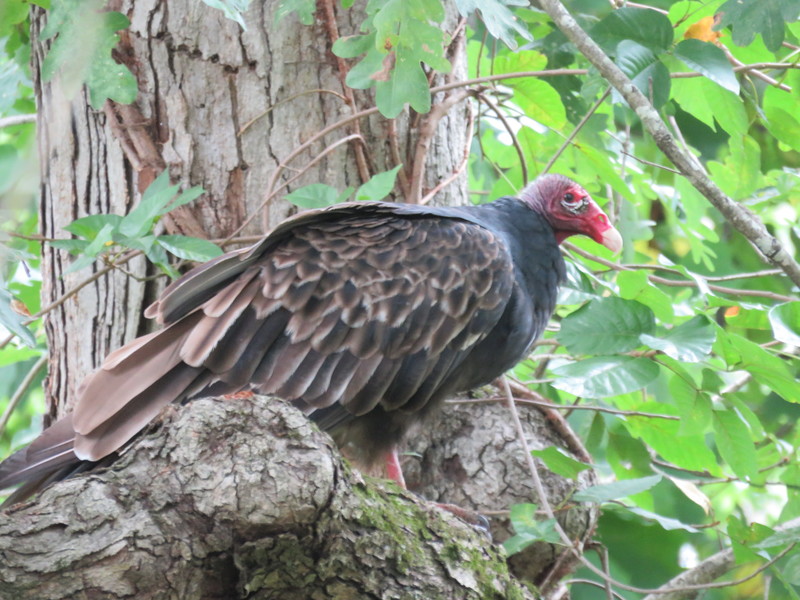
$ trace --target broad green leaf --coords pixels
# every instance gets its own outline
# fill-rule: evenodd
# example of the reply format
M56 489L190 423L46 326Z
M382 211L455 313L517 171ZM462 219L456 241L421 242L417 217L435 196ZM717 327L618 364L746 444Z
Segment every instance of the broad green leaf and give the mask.
M566 112L560 95L551 85L541 79L533 78L512 79L505 83L513 89L515 101L525 113L529 117L551 128L560 129L566 125Z
M742 564L761 559L757 551L761 542L769 538L774 534L774 530L757 523L747 524L734 515L730 515L727 519L727 533L730 539L735 558L738 564Z
M639 390L655 380L659 373L659 366L651 360L643 357L616 356L618 357L599 357L587 359L556 368L552 372L557 376L552 385L556 388L580 397L591 398L605 398Z
M91 264L95 261L97 256L113 243L112 239L113 237L114 228L111 224L107 224L95 237L91 243L87 246L82 255L73 262L68 269L63 272L67 274L78 271Z
M24 324L25 317L15 312L11 307L12 296L5 287L1 279L0 282L0 325L17 335L26 345L32 348L37 344L32 333Z
M179 189L177 185L169 186L169 173L166 168L148 187L143 194L138 205L127 215L123 218L118 227L119 233L129 238L137 238L146 234L152 227L155 221L164 211Z
M573 354L608 354L628 352L642 345L640 336L653 332L655 328L654 316L651 310L639 302L615 297L608 297L593 300L563 319L558 339Z
M556 530L554 521L550 519L544 520L536 520L537 505L528 503L512 505L510 511L510 519L516 534L504 542L503 547L509 555L513 555L533 543L539 541L558 544L563 542Z
M737 476L743 479L752 478L757 472L756 450L749 431L746 425L733 411L715 410L713 414L713 423L716 446L722 457L728 464Z
M117 229L123 218L118 215L108 214L100 214L98 215L91 215L77 219L64 227L65 230L89 241L94 240L98 233L107 226L111 225L112 229Z
M53 78L57 72L62 74L62 80L68 87L85 83L89 89L90 103L98 111L107 98L126 104L134 101L138 92L136 80L128 68L113 60L111 52L120 40L116 32L131 25L125 16L117 12L100 12L105 3L95 0L54 0L42 37L46 39L55 38L42 65L42 77L47 81Z
M674 51L676 57L680 59L690 67L735 94L739 94L739 84L730 62L723 51L712 43L693 39L686 39L677 44Z
M203 239L179 235L161 235L156 238L157 243L159 244L169 252L183 259L200 262L204 262L222 254L222 250L212 242Z
M399 165L388 171L374 175L369 180L359 187L355 195L355 200L360 201L377 201L382 200L389 195L394 187L397 175L402 165Z
M608 54L615 54L621 41L629 40L635 42L657 53L665 52L671 47L673 39L673 32L672 25L666 16L654 10L630 7L624 7L613 11L594 26L591 30L591 35Z
M703 78L677 78L671 80L671 99L677 102L682 109L712 129L716 129L717 126L714 119L714 110L703 96L703 86L712 83L708 80Z
M769 86L764 90L763 105L766 118L766 125L772 135L795 150L800 152L800 116L798 116L798 100L796 94L789 94L775 87ZM790 82L796 88L798 78Z
M617 504L611 504L604 508L604 510L612 510L618 512L627 512L632 513L648 521L652 521L657 523L664 529L668 531L681 530L693 533L698 533L698 529L673 518L663 516L651 511L638 507L621 506Z
M742 46L746 46L753 42L756 34L761 33L766 48L774 52L779 49L784 39L784 22L795 21L800 13L800 3L792 0L728 0L716 12L722 16L717 29L731 25L733 30L732 38L735 44Z
M707 317L699 315L669 331L663 336L657 337L645 333L640 336L641 342L656 350L660 350L675 360L690 362L699 362L705 359L710 353L716 337L716 330Z
M52 240L47 243L53 247L67 251L71 254L76 255L84 251L88 246L90 242L86 240L70 239L64 239L62 240Z
M344 58L354 58L369 51L374 45L374 34L369 35L357 35L340 37L332 46L332 50L335 55Z
M591 465L579 461L573 458L556 446L550 446L542 450L532 450L531 454L540 458L551 471L564 477L572 479L576 478L580 472L591 468Z
M296 12L302 24L309 26L314 24L314 16L316 9L316 0L279 0L275 12L275 23L278 23L289 14Z
M800 386L784 361L766 351L756 344L734 333L718 329L717 341L714 346L716 351L722 355L729 366L750 372L757 381L790 402L800 403Z
M655 108L659 108L664 105L669 98L670 87L671 83L669 72L653 51L649 47L630 40L623 40L618 45L616 55L616 62L619 67L632 81L639 91L651 101ZM614 96L616 102L621 102L621 97L616 90Z
M547 57L543 54L539 52L531 50L522 50L514 53L505 53L498 56L493 63L493 73L498 74L503 74L532 71L539 71L547 68ZM509 85L513 80L509 80Z
M732 136L743 136L749 128L749 123L744 105L739 96L706 79L699 79L701 96L698 97L698 101L705 101L713 111L715 119L724 130Z
M787 560L786 564L781 567L782 575L789 584L796 586L800 586L800 554L795 554Z
M759 541L754 547L761 549L766 549L775 548L792 544L800 543L800 528L796 527L795 528L783 531L779 531Z
M243 14L247 9L251 0L203 0L204 3L211 7L222 11L225 17L238 23L244 29L246 29ZM306 14L299 11L302 9L307 8L307 6L301 6L294 8L300 13L301 17L302 22L306 25L310 25L314 21L308 22L302 19ZM276 16L276 20L281 17ZM285 1L280 4L285 4Z
M598 504L627 497L633 495L646 491L658 484L663 479L660 474L641 478L621 480L608 484L602 484L589 487L578 492L573 495L572 499L578 502L586 502Z
M189 203L193 201L203 194L206 191L201 187L195 186L179 194L178 197L171 201L163 208L159 211L159 216L167 213L178 207Z
M672 299L658 288L649 282L646 271L641 270L633 270L629 271L621 271L617 276L616 282L619 287L619 296L628 300L634 300L650 308L659 320L665 322L671 322L674 317Z
M382 115L388 118L396 118L402 111L406 103L410 104L411 108L423 115L430 110L431 102L431 96L426 75L419 60L415 58L405 51L398 49L396 53L396 61L388 81L378 81L376 85L376 103Z
M528 2L524 0L456 0L456 5L461 15L468 18L476 9L480 11L482 20L493 37L502 41L513 50L517 48L515 35L519 35L526 40L531 41L533 37L525 26L513 13L508 7L519 6L527 6Z
M800 346L800 301L793 301L774 306L770 309L768 314L770 323L776 340L796 346Z
M672 402L677 407L681 417L679 431L681 435L689 435L702 434L711 423L711 401L708 394L698 389L687 374L681 373L676 373L669 380L668 386Z
M709 472L716 475L721 474L715 455L708 449L704 435L700 433L684 433L684 425L678 420L671 420L634 415L626 418L623 425L632 435L640 439L669 462L685 469ZM647 402L635 406L639 411L659 414L674 415L680 412L673 406L655 402Z
M345 80L347 85L355 89L367 89L375 85L379 77L388 79L389 75L389 66L384 66L384 62L391 64L389 56L373 47L371 47L362 60L352 67L348 73ZM374 40L374 33L368 36L371 44Z
M334 188L326 184L318 183L308 185L297 189L284 197L289 201L302 209L321 208L334 204L338 197L338 191Z

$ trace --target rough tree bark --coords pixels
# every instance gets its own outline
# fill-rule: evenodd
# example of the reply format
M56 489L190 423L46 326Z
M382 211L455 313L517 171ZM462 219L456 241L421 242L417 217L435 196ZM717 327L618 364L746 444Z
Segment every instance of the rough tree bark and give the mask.
M446 512L388 483L368 482L345 466L328 436L318 432L297 409L265 397L249 399L202 399L173 412L157 433L143 437L108 470L72 479L46 490L39 501L16 507L0 525L0 599L64 600L76 598L229 600L237 598L294 600L321 599L522 599L535 597L508 572L503 556L485 535Z
M228 405L204 400L190 403L165 430L143 439L106 472L79 477L52 487L39 500L0 518L0 596L13 598L122 597L151 598L334 598L529 597L509 576L490 541L405 493L361 479L342 466L327 437L313 432L301 417L289 409L243 401ZM431 116L403 115L392 123L375 114L318 137L325 127L375 104L369 93L356 93L352 106L344 100L342 64L330 53L331 36L355 33L363 14L341 10L334 29L328 11L338 3L320 0L315 25L306 28L293 19L274 25L274 2L252 3L246 31L197 0L113 0L110 7L131 18L116 55L137 75L140 93L134 106L107 104L101 112L90 108L85 91L69 98L58 79L44 83L37 76L48 45L39 38L47 14L34 6L32 19L33 61L39 113L39 145L42 168L41 224L45 237L66 238L63 227L77 217L99 213L127 214L163 167L185 188L199 184L208 191L196 204L161 222L168 232L222 239L236 232L259 234L294 211L286 202L265 198L286 182L285 191L318 181L343 189L403 162L395 199L420 196L457 172L467 146L468 105L459 91L448 111L434 109ZM133 279L153 274L142 258L128 262L124 271L93 266L94 280L85 285L90 270L64 275L71 261L64 253L45 246L43 253L43 305L69 297L45 318L52 360L46 390L52 417L70 408L81 380L107 353L148 329L140 314L164 283ZM461 409L416 440L425 466L413 479L426 496L483 510L509 507L513 502L534 501L509 431L469 428L475 406ZM555 548L537 547L515 571L539 582L563 571ZM466 202L466 181L462 172L433 201L450 204ZM578 540L590 534L595 515L579 508L568 531ZM543 420L532 411L528 414L531 438L564 444L541 433ZM454 78L464 77L463 48L457 41L451 48ZM458 468L455 477L430 477L438 460ZM564 482L553 479L554 505L564 497ZM495 532L507 536L507 523L500 519ZM356 132L362 141L336 144ZM494 413L490 422L501 424L504 418ZM491 502L479 489L493 489Z

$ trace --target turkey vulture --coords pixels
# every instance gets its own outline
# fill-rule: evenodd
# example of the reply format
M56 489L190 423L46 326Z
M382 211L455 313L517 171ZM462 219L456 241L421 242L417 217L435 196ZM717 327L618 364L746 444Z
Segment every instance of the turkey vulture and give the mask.
M0 464L0 489L24 482L9 500L17 501L118 451L168 404L204 395L224 395L248 390L280 397L300 408L336 441L357 464L368 469L385 459L389 475L402 481L394 450L410 428L420 422L450 394L488 383L522 359L554 311L558 285L566 272L558 244L573 234L584 234L615 252L621 248L621 236L582 187L561 175L545 175L524 189L518 197L505 197L489 204L464 207L438 207L372 202L343 204L302 214L281 224L255 245L226 254L200 266L173 282L145 313L164 327L109 354L99 369L84 380L73 412L56 422L29 445Z

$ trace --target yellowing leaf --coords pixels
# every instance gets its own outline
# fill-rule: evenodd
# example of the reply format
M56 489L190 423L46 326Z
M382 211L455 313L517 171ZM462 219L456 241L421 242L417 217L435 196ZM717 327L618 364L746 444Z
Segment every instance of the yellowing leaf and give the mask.
M684 39L697 39L703 41L716 43L721 36L721 32L713 31L713 27L715 23L715 17L711 16L707 16L690 25L684 34Z

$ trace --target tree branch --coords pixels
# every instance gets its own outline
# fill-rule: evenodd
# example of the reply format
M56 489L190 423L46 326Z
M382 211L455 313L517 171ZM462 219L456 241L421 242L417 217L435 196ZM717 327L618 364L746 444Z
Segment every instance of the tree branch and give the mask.
M643 125L663 152L699 192L743 235L757 248L766 259L782 269L793 282L800 287L800 265L789 255L776 238L770 235L763 223L747 209L727 196L695 163L692 157L680 149L661 118L650 102L575 21L559 0L541 0L541 6L558 27L577 48L598 70L601 74L625 99L641 120Z
M281 402L257 397L240 399L200 399L182 408L166 410L168 426L141 438L108 469L94 471L51 486L34 502L18 505L0 515L0 598L44 600L81 597L126 598L192 598L197 599L350 597L365 598L533 598L532 594L510 576L504 558L482 534L449 514L389 484L366 481L343 464L330 438L316 430L300 412Z

